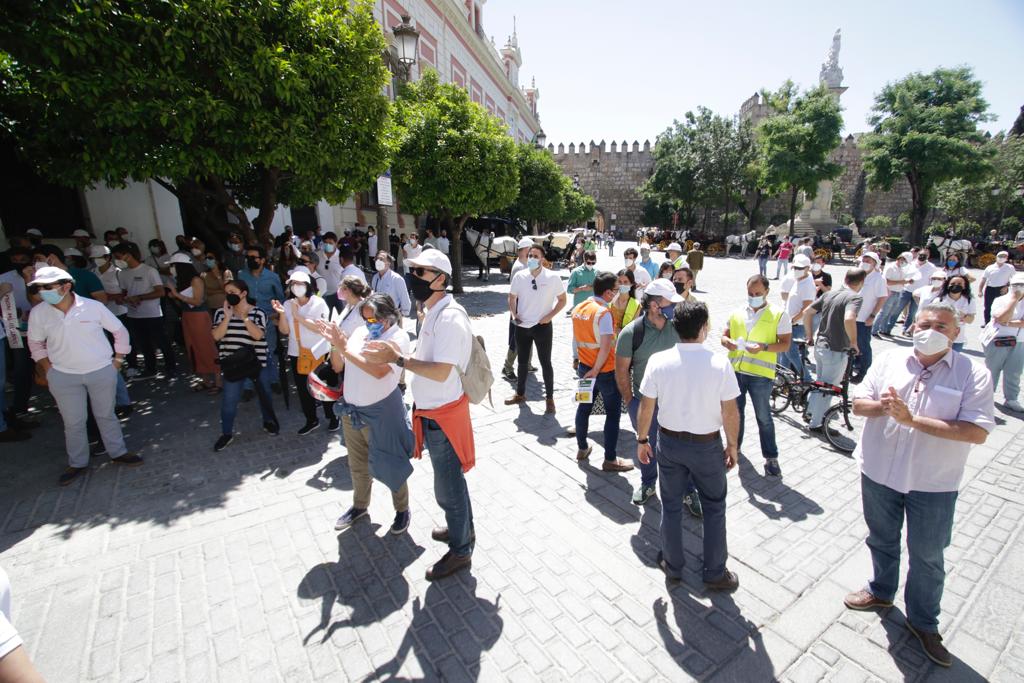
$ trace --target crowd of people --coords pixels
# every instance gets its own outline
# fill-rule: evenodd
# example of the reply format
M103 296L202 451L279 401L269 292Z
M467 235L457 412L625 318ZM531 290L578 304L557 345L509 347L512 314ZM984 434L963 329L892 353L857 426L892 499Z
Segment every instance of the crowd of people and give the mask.
M591 415L604 412L602 472L641 471L631 502L640 506L659 496L662 510L660 566L671 581L683 572L682 517L684 509L704 526L703 579L709 590L735 590L740 580L727 564L726 511L727 471L736 465L744 441L746 401L753 407L766 478L783 476L770 401L779 365L811 380L800 345L813 349L815 380L834 387L853 362L854 412L867 420L856 452L862 464L862 491L875 577L865 589L846 597L851 610L890 606L899 578L900 533L905 519L909 530L908 623L932 660L948 666L937 623L943 581L942 552L949 541L955 501L970 444L983 442L993 427L993 387L1001 379L1005 408L1022 412L1018 397L1024 354L1018 341L1024 322L1024 281L1002 252L978 283L986 325L981 336L986 368L964 356L965 328L977 315L972 276L954 254L936 268L924 247L894 256L869 246L837 287L823 259L814 257L809 241L784 239L770 254L757 247L758 271L745 282L746 305L730 313L717 336L696 285L705 261L699 244L669 243L663 262L655 262L648 241L626 249L616 271L598 271L595 245L584 242L566 283L550 266L542 246L522 238L510 273L508 345L502 375L516 386L506 405L525 405L534 351L541 371L546 414L555 414L554 321L563 310L571 317L573 368L580 382L573 426L577 462L586 463L594 452L587 436ZM466 474L476 462L468 395L490 369L480 361L469 315L447 291L452 275L446 236L410 237L397 253L392 242L378 243L371 229L342 235L282 235L271 250L233 234L223 252L195 239L180 237L173 253L151 240L146 257L125 231L109 232L98 245L86 231L75 232L76 247L63 249L28 236L5 254L11 269L0 277L0 296L6 297L4 340L11 357L14 402L0 417L0 441L28 439L36 423L26 413L34 378L52 394L63 421L69 466L58 481L64 487L87 471L90 457L105 455L121 466L144 464L125 444L119 419L131 414L126 379L156 376L159 351L165 378L178 374L177 344L197 390L220 396L222 429L213 451L230 446L239 404L257 395L265 431L274 437L281 432L273 401L281 378L290 373L305 419L298 438L325 426L343 434L354 487L352 503L334 526L342 531L367 516L373 479L390 488L395 514L391 534L408 530L411 462L426 447L433 463L435 497L448 522L431 535L449 549L426 573L431 581L469 567L476 539ZM822 436L829 394L812 392L807 431ZM890 336L902 317L902 331L913 343L873 358L871 341ZM636 437L636 453L619 454L621 413L626 412ZM771 302L766 260L779 260L781 306ZM704 344L711 335L727 352L715 355ZM416 317L416 344L401 322Z

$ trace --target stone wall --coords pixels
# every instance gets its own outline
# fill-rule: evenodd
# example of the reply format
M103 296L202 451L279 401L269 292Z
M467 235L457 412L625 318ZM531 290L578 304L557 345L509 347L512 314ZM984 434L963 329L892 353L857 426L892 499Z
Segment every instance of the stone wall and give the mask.
M605 228L613 226L627 234L642 226L641 217L645 203L639 192L640 186L648 179L653 169L651 142L613 142L609 145L603 140L599 143L559 145L549 144L548 149L565 174L571 178L578 176L580 189L595 198L599 224L602 220Z

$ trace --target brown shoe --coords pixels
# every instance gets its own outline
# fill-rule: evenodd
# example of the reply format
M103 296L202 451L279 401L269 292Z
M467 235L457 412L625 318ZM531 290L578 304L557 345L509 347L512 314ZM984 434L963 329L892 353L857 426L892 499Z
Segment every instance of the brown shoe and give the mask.
M144 461L142 457L134 453L128 452L119 457L111 459L111 462L116 464L128 466L138 466L142 465Z
M426 571L426 580L431 581L435 581L451 575L463 569L471 567L471 555L459 556L449 551L434 565Z
M720 578L709 582L705 580L704 585L707 590L718 591L723 591L730 592L738 588L739 582L736 574L727 569Z
M511 397L505 400L504 403L506 405L513 405L527 402L525 396L516 394Z
M862 590L848 594L845 598L844 601L845 606L850 609L864 611L879 608L887 608L892 606L892 602L881 600L866 590Z
M447 527L437 527L432 530L431 537L434 541L445 543L449 543L449 531ZM471 530L470 539L470 543L475 543L475 530Z
M940 666L949 668L952 663L952 657L947 649L942 643L942 637L938 633L921 631L917 629L907 619L906 624L909 631L920 641L924 653L931 661Z
M613 460L605 460L602 465L602 471L607 472L626 472L634 469L634 465L621 459L617 459Z
M577 451L576 459L578 462L582 462L588 460L593 450L592 446L590 446L585 449Z
M556 414L556 408L554 400L550 398L546 400L546 407L545 414Z

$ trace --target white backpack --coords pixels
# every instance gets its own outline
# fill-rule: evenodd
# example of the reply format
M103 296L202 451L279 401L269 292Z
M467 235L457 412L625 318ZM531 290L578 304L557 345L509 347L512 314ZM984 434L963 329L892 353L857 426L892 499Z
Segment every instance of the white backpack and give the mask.
M489 360L486 353L485 343L482 337L474 334L472 338L472 348L467 370L463 371L457 363L455 367L463 384L463 389L473 404L480 404L486 398L493 408L493 403L489 394L494 381L494 377ZM468 323L472 330L472 322L464 308L456 304L455 310L462 312L466 317Z

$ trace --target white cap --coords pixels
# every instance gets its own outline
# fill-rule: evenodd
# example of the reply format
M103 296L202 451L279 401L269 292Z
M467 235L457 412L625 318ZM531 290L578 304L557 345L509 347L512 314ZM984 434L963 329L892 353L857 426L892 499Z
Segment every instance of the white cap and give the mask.
M997 252L997 257L1005 255L1008 259L1009 256L1009 252L1005 250L999 250L1001 251Z
M97 258L109 255L111 253L108 247L104 245L92 245L89 249L89 258Z
M527 237L522 237L517 244L517 251L522 249L529 248L535 246L533 240Z
M303 265L299 265L294 268L288 272L289 276L297 272L305 273L310 276L311 274L307 266Z
M29 228L31 229L26 230L26 235L31 235L39 237L43 236L42 232L38 229L34 228Z
M91 235L86 231L82 229L77 229L71 233L71 237L91 237Z
M421 267L432 268L442 272L450 276L452 275L452 268L451 263L447 255L436 249L425 250L417 257L413 259L408 259L403 262L409 265Z
M81 251L74 247L70 247L63 250L64 256L78 256L80 257L85 255Z
M51 284L63 280L73 280L70 274L62 269L56 267L46 266L36 270L33 280L28 285L40 285Z
M1013 285L1024 285L1024 273L1016 273L1011 279L1010 284Z
M289 275L288 283L299 282L308 284L312 284L311 283L310 275L306 272L302 272L297 269Z
M863 252L861 258L869 258L875 261L875 265L880 264L881 260L877 253L868 251Z
M674 303L678 303L684 301L683 297L676 292L674 285L671 281L665 278L660 278L654 280L645 287L644 294L650 296L658 296L663 297Z
M936 270L930 277L930 280L938 280L942 281L946 279L945 272L940 270Z
M174 253L170 258L168 262L170 264L192 264L193 262L190 256L183 253Z
M792 263L792 268L806 268L810 267L811 261L805 254L799 254L794 257Z
M683 249L679 243L675 242L669 244L666 248L666 252L671 251L676 251L682 253Z

